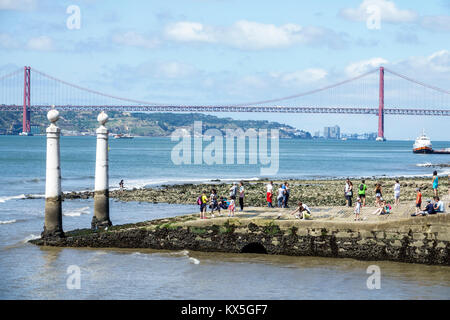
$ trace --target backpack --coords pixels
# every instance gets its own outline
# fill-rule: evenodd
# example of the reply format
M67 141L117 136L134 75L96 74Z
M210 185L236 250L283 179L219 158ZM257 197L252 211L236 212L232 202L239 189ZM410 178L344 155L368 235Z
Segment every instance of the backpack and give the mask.
M202 204L202 198L200 195L197 199L197 204L200 205Z
M365 190L364 189L364 185L362 184L360 184L359 189L361 191Z

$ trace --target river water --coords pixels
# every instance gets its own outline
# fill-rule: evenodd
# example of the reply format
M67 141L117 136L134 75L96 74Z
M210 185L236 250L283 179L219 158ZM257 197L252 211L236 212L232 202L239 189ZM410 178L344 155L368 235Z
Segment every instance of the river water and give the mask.
M149 250L42 248L26 243L28 239L38 237L43 228L45 177L45 137L0 136L0 299L276 299L450 299L450 268L444 267L374 261L366 262L349 259L273 256L249 254L225 254L184 251L169 252ZM316 178L354 176L393 176L430 175L433 169L427 164L450 163L450 155L415 155L411 153L412 141L389 141L382 143L367 141L322 141L280 140L280 168L276 176L284 178ZM171 159L171 150L176 143L167 138L137 138L130 140L110 140L110 188L116 187L120 179L124 179L127 187L203 181L218 179L229 181L244 178L261 178L260 165L174 165ZM92 189L95 163L95 137L62 137L61 142L62 191ZM111 200L111 219L115 225L197 212L197 206L141 203L124 203ZM89 227L93 212L93 200L68 200L63 202L63 224L65 230ZM381 288L372 290L367 287L369 265L378 265L381 272ZM70 265L80 269L80 289L69 289L66 282L71 276L67 273ZM435 148L448 147L449 142L432 142ZM30 194L37 199L23 199ZM442 169L438 169L440 174L447 173Z

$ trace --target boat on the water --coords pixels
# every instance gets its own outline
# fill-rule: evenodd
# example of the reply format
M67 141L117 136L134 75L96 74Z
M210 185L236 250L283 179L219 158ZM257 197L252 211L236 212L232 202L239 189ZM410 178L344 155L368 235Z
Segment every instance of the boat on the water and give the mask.
M430 138L426 135L424 130L423 129L422 135L417 138L413 146L413 152L415 153L430 154L450 154L450 148L446 148L438 150L433 150L432 148L432 144Z
M430 138L426 136L425 132L423 129L422 135L418 137L417 138L413 146L413 152L416 153L431 153L433 152L432 145Z
M114 139L130 139L135 138L129 134L116 134L112 137L114 137Z

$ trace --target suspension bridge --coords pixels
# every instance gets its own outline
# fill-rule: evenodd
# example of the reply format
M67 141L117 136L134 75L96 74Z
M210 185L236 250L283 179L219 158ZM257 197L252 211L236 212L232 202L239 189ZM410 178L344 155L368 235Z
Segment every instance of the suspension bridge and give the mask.
M378 117L378 140L385 140L384 129L384 115L441 116L450 116L450 91L430 85L383 67L377 68L349 79L293 95L251 102L220 105L178 105L144 101L110 95L87 88L57 78L25 65L25 67L0 77L0 111L22 111L22 135L29 135L31 131L31 112L44 112L54 107L62 111L93 111L108 110L126 112L253 112L280 113L311 113L358 114L374 115Z

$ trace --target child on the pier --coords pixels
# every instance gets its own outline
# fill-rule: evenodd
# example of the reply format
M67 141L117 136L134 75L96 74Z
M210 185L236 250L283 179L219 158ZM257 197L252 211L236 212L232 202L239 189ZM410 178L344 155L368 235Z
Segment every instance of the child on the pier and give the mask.
M415 213L416 215L420 213L421 209L422 200L422 196L420 188L417 188L416 191L416 203L415 201L416 209L415 207L416 212Z
M361 199L359 196L356 201L355 209L354 211L355 215L355 219L353 220L358 221L360 220L361 203Z
M229 216L234 216L235 210L235 202L232 198L230 201L230 204L228 208L229 209L229 213L228 216L231 217Z

